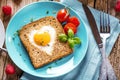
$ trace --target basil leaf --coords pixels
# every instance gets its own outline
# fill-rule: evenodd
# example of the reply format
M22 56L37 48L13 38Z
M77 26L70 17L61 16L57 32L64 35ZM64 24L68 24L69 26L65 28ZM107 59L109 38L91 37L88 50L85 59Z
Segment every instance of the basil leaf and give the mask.
M80 44L81 42L81 41L79 37L74 37L73 39L75 44Z
M60 34L59 36L59 40L62 42L66 42L67 40L67 35L65 34Z
M70 48L74 48L75 44L74 45L74 40L70 39L68 39L68 41Z
M68 36L69 38L73 38L74 37L74 33L72 29L69 29L68 32Z

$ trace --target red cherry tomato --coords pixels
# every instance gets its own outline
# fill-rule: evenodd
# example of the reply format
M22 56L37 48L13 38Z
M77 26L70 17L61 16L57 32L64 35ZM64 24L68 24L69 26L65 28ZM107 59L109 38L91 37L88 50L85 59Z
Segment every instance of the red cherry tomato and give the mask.
M64 30L67 35L69 29L72 29L74 33L74 35L77 31L77 27L72 23L68 23L64 26Z
M13 65L9 64L8 63L5 70L6 74L14 74L15 72L15 67Z
M77 27L78 27L80 23L77 17L73 16L74 17L70 17L68 20L68 23L72 23Z
M120 0L118 0L116 3L115 7L115 11L118 12L120 12Z
M2 6L2 10L5 15L11 15L12 11L12 10L11 6L5 5L7 6Z
M67 9L62 9L58 11L57 16L58 21L62 23L63 22L67 21L69 17L69 13Z

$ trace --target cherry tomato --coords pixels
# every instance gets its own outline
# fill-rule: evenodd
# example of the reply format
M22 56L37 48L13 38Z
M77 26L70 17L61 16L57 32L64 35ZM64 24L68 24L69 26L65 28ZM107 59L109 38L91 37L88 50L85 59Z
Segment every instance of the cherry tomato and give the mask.
M118 12L120 12L120 0L118 0L116 3L115 7L115 11Z
M9 64L7 64L6 67L5 71L7 75L8 74L14 74L15 72L15 67L13 65Z
M72 23L73 23L77 28L80 23L77 17L73 16L74 17L69 17L68 22L69 24L69 22Z
M59 10L57 14L57 17L58 21L62 23L63 22L67 21L69 17L69 13L67 9L64 8L64 9Z
M72 23L68 23L64 26L64 30L67 35L69 29L72 29L74 33L74 35L77 31L77 27Z

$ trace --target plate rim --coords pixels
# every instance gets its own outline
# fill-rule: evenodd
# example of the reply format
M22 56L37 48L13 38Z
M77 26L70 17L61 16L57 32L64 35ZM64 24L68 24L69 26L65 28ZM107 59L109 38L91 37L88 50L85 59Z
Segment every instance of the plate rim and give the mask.
M85 28L87 37L85 38L87 39L86 42L87 40L86 46L84 51L85 52L83 57L82 55L81 61L80 59L78 63L78 65L77 63L74 67L63 74L59 75L47 76L40 75L38 76L28 72L23 69L17 65L16 64L14 60L12 58L9 53L10 52L7 46L7 43L10 42L6 39L8 39L7 34L5 34L7 35L4 37L6 37L5 44L8 51L8 54L13 62L14 62L16 66L26 73L30 74L30 75L38 77L49 78L58 77L66 74L75 69L82 61L86 54L88 48L89 38L88 40L88 35L87 28L85 23L83 23L84 27ZM19 9L12 17L9 22L7 26L6 32L7 33L9 25L10 25L11 22L17 14L25 8L32 5L40 3L51 3L55 4L53 3L59 4L64 6L68 6L60 2L50 1L37 1L39 2L34 2L26 5ZM70 7L69 7L74 13L78 15L82 22L84 22L80 15L73 9Z

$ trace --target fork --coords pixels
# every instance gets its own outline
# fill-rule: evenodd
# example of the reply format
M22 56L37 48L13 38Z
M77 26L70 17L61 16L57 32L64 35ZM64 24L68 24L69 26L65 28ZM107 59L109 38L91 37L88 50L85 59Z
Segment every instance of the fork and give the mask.
M100 13L100 35L102 39L103 43L103 50L100 51L102 51L101 56L102 54L102 62L101 67L99 80L117 80L117 78L113 69L112 65L111 65L109 60L107 56L106 55L106 50L105 52L106 48L105 50L106 46L106 41L110 36L111 32L110 34L110 23L109 14L107 10L108 15L107 13L106 15L104 10L103 9ZM107 9L108 10L108 6Z

